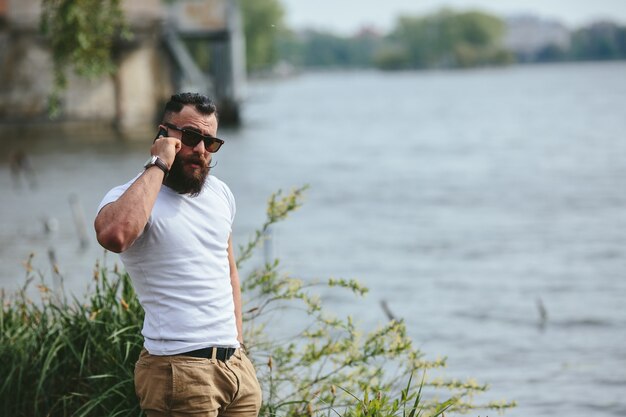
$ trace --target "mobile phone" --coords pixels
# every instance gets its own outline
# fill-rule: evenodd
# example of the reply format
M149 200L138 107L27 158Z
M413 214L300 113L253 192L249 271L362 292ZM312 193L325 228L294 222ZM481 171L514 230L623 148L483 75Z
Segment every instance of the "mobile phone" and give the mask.
M162 127L160 127L158 132L154 140L155 141L159 138L163 136L167 136L168 133L166 129Z

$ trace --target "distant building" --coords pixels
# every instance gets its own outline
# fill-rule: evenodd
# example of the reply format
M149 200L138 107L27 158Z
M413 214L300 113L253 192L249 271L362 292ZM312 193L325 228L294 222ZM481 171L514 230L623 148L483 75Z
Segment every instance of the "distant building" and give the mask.
M507 29L503 45L516 54L520 60L525 61L530 60L543 49L549 47L556 47L564 50L569 48L571 35L569 29L557 21L543 19L539 17L530 15L520 15L510 17L506 19L506 27Z

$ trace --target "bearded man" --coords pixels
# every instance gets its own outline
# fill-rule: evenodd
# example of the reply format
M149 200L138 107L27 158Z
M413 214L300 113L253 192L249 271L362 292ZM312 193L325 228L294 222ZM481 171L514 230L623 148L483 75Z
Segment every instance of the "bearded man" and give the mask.
M141 407L148 416L258 416L261 400L261 392L254 369L243 348L240 284L233 252L231 233L235 212L235 200L227 185L209 173L212 154L218 151L224 142L216 137L218 126L216 107L208 97L192 93L174 94L166 105L157 137L150 150L152 156L144 166L144 171L127 183L109 191L100 204L95 222L98 242L106 249L119 253L145 312L143 328L144 347L135 366L135 386Z

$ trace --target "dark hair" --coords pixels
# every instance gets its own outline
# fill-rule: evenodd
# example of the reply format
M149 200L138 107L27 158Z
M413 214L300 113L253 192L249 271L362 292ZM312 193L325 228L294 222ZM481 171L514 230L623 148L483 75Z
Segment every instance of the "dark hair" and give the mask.
M180 93L172 95L169 101L166 103L163 116L163 121L170 113L179 113L185 105L194 105L196 110L203 115L209 115L214 114L218 116L215 103L207 96L201 94L188 92L186 93Z

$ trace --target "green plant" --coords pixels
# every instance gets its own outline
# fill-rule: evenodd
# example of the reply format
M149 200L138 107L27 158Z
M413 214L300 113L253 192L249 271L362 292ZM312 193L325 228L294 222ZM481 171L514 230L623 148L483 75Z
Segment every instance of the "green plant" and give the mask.
M421 417L442 415L444 411L462 412L477 408L506 409L515 403L472 404L472 396L488 388L473 381L457 381L425 377L445 365L445 359L426 360L422 352L414 348L402 321L392 320L380 328L369 332L361 332L350 317L340 319L329 314L313 290L344 291L361 297L368 291L356 281L332 278L324 281L308 282L282 273L277 260L255 269L244 281L246 340L264 392L263 416L339 415L346 417ZM27 296L27 288L38 275L32 269L32 255L26 263L27 278L24 289L11 298L1 294L0 334L0 415L23 416L141 416L134 392L133 368L143 344L141 333L143 313L132 287L129 275L114 268L112 272L96 264L94 272L95 289L86 302L74 299L69 304L40 283L41 302L34 303ZM247 245L240 250L239 263L247 260L262 243L267 230L299 207L305 186L284 196L280 192L271 196L268 205L267 220ZM277 327L284 327L281 320L288 313L294 334L276 337ZM422 380L418 388L411 388L414 374L422 374Z
M96 266L94 273L95 290L86 303L74 299L71 305L60 300L43 284L38 285L42 298L40 303L34 303L26 295L26 285L12 301L2 296L3 307L0 314L0 369L3 376L0 387L0 415L23 416L128 416L141 414L134 395L133 366L142 346L141 327L143 312L134 294L128 275L114 270L115 280L108 280L106 271ZM32 256L27 263L27 286L35 277L31 264Z
M363 400L348 392L346 392L357 400L356 406L348 410L343 416L346 417L367 417L365 416L389 417L402 415L404 417L419 417L423 416L425 410L422 403L422 390L424 386L424 380L423 378L417 392L412 386L413 375L411 374L408 380L406 387L401 390L399 398L395 397L392 401L391 396L383 394L379 391L376 394L369 391L365 391ZM443 416L444 411L448 410L455 401L451 399L437 405L428 415L432 417ZM373 399L369 399L370 394L375 394Z
M48 40L50 45L54 69L54 77L53 88L49 98L49 111L52 118L60 114L60 97L67 84L66 69L71 68L80 76L91 78L113 74L116 68L112 55L114 42L118 36L127 39L131 37L119 0L42 0L42 13L40 23L41 31Z
M334 410L345 416L395 415L400 406L406 407L410 399L418 399L412 408L415 416L418 409L426 415L438 416L444 409L461 412L477 407L506 408L513 403L474 405L471 400L473 394L485 391L488 387L471 381L464 382L439 379L423 379L418 395L410 391L411 375L445 367L445 359L426 360L424 354L414 347L407 334L404 322L393 320L373 331L363 332L358 328L351 317L337 318L330 314L314 291L346 291L360 297L368 292L358 281L332 278L324 281L305 281L281 272L279 260L275 260L254 270L242 284L248 302L245 307L246 332L252 357L256 360L258 375L265 392L262 415L300 416ZM283 219L300 206L305 187L296 190L283 197L280 192L271 196L268 204L267 221L247 246L240 249L244 259L262 242L266 232L274 223ZM276 322L284 333L285 324L282 318L288 315L294 324L292 334L277 335ZM404 377L410 380L404 389L397 383ZM442 401L437 398L442 390L446 399ZM351 393L363 393L362 400ZM423 387L428 391L427 395L421 396Z

